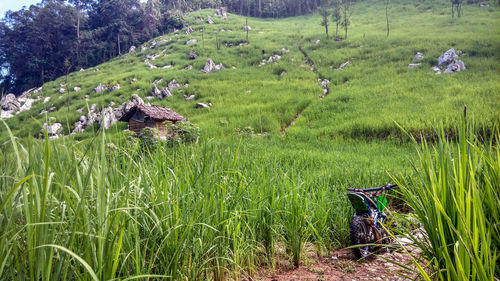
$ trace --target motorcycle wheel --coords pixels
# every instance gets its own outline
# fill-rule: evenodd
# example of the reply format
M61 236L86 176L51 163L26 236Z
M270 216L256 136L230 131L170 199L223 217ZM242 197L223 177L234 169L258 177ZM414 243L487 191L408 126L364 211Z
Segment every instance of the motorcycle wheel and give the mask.
M370 229L365 222L365 218L361 216L355 215L351 223L350 233L351 243L352 246L366 244L372 243L371 242L373 234ZM370 254L370 246L361 246L359 247L352 248L353 255L357 259L367 258Z

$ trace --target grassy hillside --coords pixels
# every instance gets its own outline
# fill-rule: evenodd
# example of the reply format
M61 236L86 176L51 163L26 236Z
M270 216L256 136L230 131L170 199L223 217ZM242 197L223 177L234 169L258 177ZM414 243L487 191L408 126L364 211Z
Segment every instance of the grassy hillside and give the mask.
M386 38L385 8L380 1L369 0L355 5L347 41L327 40L317 14L285 19L247 19L251 29L247 45L227 47L225 43L238 44L246 41L244 17L230 14L226 21L213 15L215 10L200 10L185 16L194 33L186 35L183 30L157 38L167 40L160 47L137 50L94 68L68 74L66 88L81 87L81 91L59 94L60 84L66 84L66 76L43 85L43 97L51 97L48 103L36 102L31 111L23 112L0 125L1 156L0 169L0 279L47 280L109 280L146 275L177 280L239 280L262 267L275 268L277 250L289 260L299 260L305 242L312 242L320 255L347 244L352 209L345 197L345 187L381 186L392 180L391 175L417 186L420 181L411 163L417 154L397 124L413 134L433 138L437 127L442 126L448 135L454 135L467 104L469 120L473 119L479 129L489 134L500 119L500 34L493 29L500 24L500 8L464 6L462 19L450 19L448 1L393 1L390 12L391 34ZM127 124L117 123L104 133L97 126L90 126L82 133L47 142L38 139L40 124L52 116L64 125L65 135L92 103L104 108L112 101L118 106L135 93L146 100L156 79L163 79L163 86L173 79L189 86L175 89L172 97L148 101L171 108L200 126L202 135L197 144L159 145L149 150L121 135ZM461 51L467 70L459 73L436 75L431 69L439 56L451 47ZM226 68L210 74L200 72L208 57ZM99 83L122 86L119 91L97 93L93 90ZM425 56L419 68L408 69L416 51ZM146 55L162 54L149 62L159 67L151 70L145 63ZM318 79L328 79L331 83L326 97ZM280 54L280 60L260 66L262 60ZM211 109L196 109L196 102L212 103ZM196 60L189 60L189 50L200 55ZM38 113L54 106L56 110L42 116ZM342 70L335 70L347 60L351 63ZM185 45L190 38L199 40L195 45ZM195 100L185 101L185 95L196 95ZM240 133L250 126L255 134ZM204 23L210 14L215 24Z
M87 70L69 74L68 89L78 86L83 89L77 93L70 91L69 113L66 107L68 93L59 95L60 84L65 84L65 77L43 85L44 95L52 97L51 102L44 104L40 102L30 111L7 121L16 135L37 134L39 127L30 118L44 119L37 113L54 105L58 109L49 115L66 124L65 129L67 133L80 115L76 110L94 103L104 107L111 101L120 104L134 92L144 97L150 94L152 81L162 78L165 83L175 78L180 84L189 83L189 87L177 90L171 98L150 101L170 107L200 125L207 136L234 135L234 129L250 126L257 130L276 135L291 122L297 113L302 113L293 126L287 130L287 135L303 139L362 138L370 137L383 139L400 134L394 120L410 131L430 133L437 122L444 122L446 128L451 129L466 104L480 125L487 127L500 117L500 90L498 81L500 34L490 29L500 23L498 8L465 6L462 18L451 20L446 2L415 1L400 1L392 4L390 12L391 34L386 38L384 6L376 1L366 1L355 6L347 41L338 42L326 39L317 15L276 20L250 18L249 44L245 46L225 47L224 42L240 43L246 40L244 30L245 18L233 14L226 20L212 16L216 24L210 25L199 19L215 14L213 10L203 10L187 15L187 21L194 31L190 36L181 31L154 40L165 39L166 43L157 48L128 54L97 67L100 71ZM430 70L439 56L451 47L463 52L462 59L467 67L467 71L450 75L436 75ZM226 66L226 70L209 74L199 73L208 57ZM117 92L94 94L93 89L100 83L113 85L120 82L121 89ZM317 98L323 93L317 76L331 80L330 95L322 99ZM424 53L423 65L416 69L407 69L417 51ZM162 54L166 54L151 62L160 69L150 69L144 62L146 55ZM284 55L280 61L259 67L259 62L275 54ZM314 73L297 47L299 43L315 65L319 74ZM195 102L211 102L214 106L209 110L196 110ZM195 100L186 103L182 94L196 94ZM192 50L200 56L194 61L189 60L187 53ZM341 71L334 70L348 59L352 63ZM197 39L199 43L192 45L184 44L190 39ZM216 33L222 46L217 50ZM172 69L161 69L165 65L174 64ZM193 65L193 70L183 70L187 65ZM88 103L84 101L85 94L90 96Z

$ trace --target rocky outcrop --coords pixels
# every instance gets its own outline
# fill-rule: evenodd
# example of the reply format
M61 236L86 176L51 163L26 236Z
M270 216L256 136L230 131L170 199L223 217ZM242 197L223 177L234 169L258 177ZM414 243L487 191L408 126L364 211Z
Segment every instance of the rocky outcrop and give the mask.
M104 91L112 92L115 91L119 90L121 88L120 85L121 84L112 85L114 86L109 85L105 85L101 83L95 88L94 87L94 92L96 93L100 93Z
M222 6L221 8L217 9L215 13L215 15L224 19L227 19L227 14L224 8Z
M100 93L104 91L106 88L102 83L98 83L100 84L94 88L94 92L96 93Z
M47 132L49 139L56 139L62 136L63 127L61 123L45 123L43 124L43 128L40 132L40 136L42 137L44 136L44 132L43 130L44 128Z
M223 64L220 64L216 65L212 59L208 58L204 67L201 71L205 73L209 73L218 71L225 68Z
M3 111L18 111L21 106L21 105L17 99L14 94L8 94L2 98L0 104L1 102L1 107Z
M438 61L438 67L443 67L441 66L447 65L453 62L454 62L454 60L458 58L458 56L453 48L451 48L438 58L437 63Z
M181 84L177 83L178 82L175 79L171 80L168 84L168 88L171 92L172 91L175 89L180 87L180 85Z
M171 97L172 95L168 87L164 87L160 90L161 89L157 86L163 82L163 80L161 79L159 80L155 80L152 85L152 91L151 96L155 97L159 99L162 99L166 97Z
M462 71L467 69L466 68L464 62L461 60L457 60L457 61L450 63L447 68L444 72L445 73L450 73Z
M114 111L114 112L116 119L119 119L133 107L137 105L141 105L145 103L144 102L137 94L133 94L131 98L127 101L122 104L117 108Z
M451 48L438 58L437 63L439 64L436 66L432 67L433 71L437 74L441 74L442 72L447 73L451 73L458 72L466 70L465 64L462 60L458 60L458 55L456 51L452 48ZM446 69L443 71L441 70Z

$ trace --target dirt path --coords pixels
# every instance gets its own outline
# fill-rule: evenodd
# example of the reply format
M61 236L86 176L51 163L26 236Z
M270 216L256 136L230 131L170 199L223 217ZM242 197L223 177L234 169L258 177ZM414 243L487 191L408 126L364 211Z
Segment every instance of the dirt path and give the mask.
M291 265L287 262L280 262L274 272L265 269L260 271L258 276L248 280L287 281L295 280L302 281L322 281L345 280L349 281L372 280L380 280L395 281L412 280L416 277L414 273L405 272L400 268L392 263L385 260L384 258L394 260L399 263L412 266L412 260L410 256L401 252L395 251L391 253L385 253L380 257L376 257L367 261L354 261L352 254L350 249L336 250L327 257L320 257L312 250L308 250L303 254L306 256L302 265L296 269L290 269ZM418 251L414 249L407 249L415 254ZM406 275L411 278L402 277Z
M318 81L320 84L323 90L323 94L319 95L320 99L324 98L326 96L330 93L329 85L330 83L328 80L320 78L317 70L315 66L314 62L302 48L300 44L298 44L298 48L299 50L304 56L306 60L305 62L310 66L312 71L318 76ZM287 124L281 129L281 133L284 137L286 133L286 131L289 127L293 126L296 120L300 117L302 113L307 107L306 107L295 114L294 118Z

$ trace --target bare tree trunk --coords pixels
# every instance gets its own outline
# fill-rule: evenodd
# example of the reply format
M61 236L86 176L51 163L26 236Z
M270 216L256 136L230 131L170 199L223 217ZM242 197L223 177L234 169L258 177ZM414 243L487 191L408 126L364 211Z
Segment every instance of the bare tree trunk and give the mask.
M328 23L326 23L325 26L326 35L327 39L329 39L328 28Z
M258 3L258 7L259 17L262 17L262 0L259 0Z
M119 33L118 32L117 39L118 53L118 55L121 55L121 52L120 39Z
M454 5L452 1L452 7L451 5L452 9L452 18L454 18Z
M390 30L389 25L388 9L388 7L390 0L387 0L386 3L386 15L387 31L387 38L389 35Z
M249 28L248 27L248 16L246 19L246 42L248 43L249 42L248 39Z

